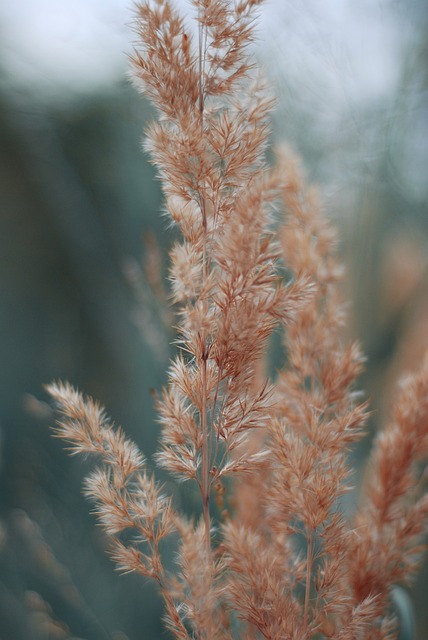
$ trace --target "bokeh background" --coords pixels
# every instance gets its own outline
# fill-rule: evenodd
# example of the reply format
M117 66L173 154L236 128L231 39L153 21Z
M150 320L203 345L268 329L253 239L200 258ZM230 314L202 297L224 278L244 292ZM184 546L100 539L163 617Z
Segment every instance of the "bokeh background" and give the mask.
M160 621L161 609L153 586L136 576L118 576L105 553L106 542L79 491L87 463L67 456L48 430L53 418L42 385L54 379L67 379L103 403L116 423L121 423L149 457L155 451L157 434L152 395L163 383L168 360L171 320L161 301L167 296L157 274L166 272L165 250L174 236L161 214L160 187L141 149L141 134L153 111L126 79L127 57L133 42L131 3L126 0L4 0L0 5L0 622L0 640L127 640L154 640L165 637ZM286 140L301 156L309 179L319 185L325 208L340 229L340 250L348 270L343 293L350 299L348 335L361 339L368 363L361 383L374 408L367 440L353 458L360 467L374 431L385 422L399 374L418 365L428 344L428 8L425 0L269 0L262 11L254 54L263 66L279 99L272 126L272 141ZM428 637L428 578L426 564L412 591L416 612L418 640ZM176 1L190 15L186 0Z

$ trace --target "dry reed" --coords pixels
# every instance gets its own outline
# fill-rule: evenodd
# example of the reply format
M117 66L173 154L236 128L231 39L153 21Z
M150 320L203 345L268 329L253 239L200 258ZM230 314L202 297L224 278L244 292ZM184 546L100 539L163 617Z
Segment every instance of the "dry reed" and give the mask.
M268 168L265 158L272 100L248 55L257 8L263 0L193 0L198 33L189 32L170 0L142 1L136 9L137 47L131 61L134 83L152 100L160 117L146 131L146 146L162 180L166 210L183 235L171 251L170 281L174 300L178 305L180 353L170 365L169 381L157 404L162 428L157 463L180 481L192 481L199 487L202 518L185 519L157 483L137 447L109 423L101 407L66 384L53 384L48 387L61 415L55 433L69 443L73 453L95 453L102 462L86 480L86 493L95 501L97 517L112 541L112 555L121 571L136 571L157 582L165 603L165 623L173 637L182 640L270 639L299 640L326 638L345 640L394 638L396 631L388 601L394 584L408 581L415 571L428 515L428 503L422 487L422 464L428 453L428 364L405 381L390 422L377 438L360 507L350 522L341 514L341 496L350 489L349 449L362 435L367 413L354 388L363 360L356 344L342 344L341 331L345 316L336 288L342 272L334 256L334 231L320 212L314 192L305 188L295 159L280 149L275 169ZM284 328L285 363L275 382L266 381L262 372L269 338L279 325ZM173 575L164 565L161 542L180 540L176 571ZM274 215L282 202L285 216L279 227Z

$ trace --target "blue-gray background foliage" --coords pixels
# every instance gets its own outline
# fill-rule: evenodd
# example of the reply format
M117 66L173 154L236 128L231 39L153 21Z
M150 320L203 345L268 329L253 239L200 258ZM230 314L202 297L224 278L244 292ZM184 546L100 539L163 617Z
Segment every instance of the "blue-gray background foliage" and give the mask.
M173 234L159 214L161 205L159 185L140 148L141 133L151 109L125 82L126 54L133 38L129 5L122 0L84 1L18 0L0 5L0 337L0 640L63 638L153 640L162 637L159 603L150 584L135 576L118 577L105 553L105 541L79 491L86 464L66 456L61 445L49 435L50 414L41 385L55 378L66 378L104 403L113 419L124 426L149 457L157 446L151 390L163 385L166 364L155 306L143 280L139 283L146 308L125 274L144 257L145 239L154 235L161 248L170 244ZM263 65L279 101L273 123L273 139L288 141L302 156L309 177L320 185L326 207L341 229L341 249L347 266L346 294L352 301L350 334L360 337L369 360L362 384L374 399L373 431L382 421L391 392L391 379L404 367L415 365L427 344L428 282L427 9L425 1L271 0L264 8L254 53ZM427 614L422 605L427 593L426 569L415 588L419 639L427 637Z

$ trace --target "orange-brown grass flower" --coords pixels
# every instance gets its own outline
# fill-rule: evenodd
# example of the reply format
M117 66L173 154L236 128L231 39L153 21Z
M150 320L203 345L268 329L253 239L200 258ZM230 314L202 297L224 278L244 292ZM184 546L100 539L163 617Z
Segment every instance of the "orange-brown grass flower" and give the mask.
M339 498L349 490L349 470L347 464L347 453L351 444L361 437L366 415L366 405L357 405L352 387L361 369L361 356L356 345L342 345L340 331L343 320L343 310L338 298L336 285L342 271L334 256L334 232L321 213L314 193L306 189L294 158L281 149L278 159L285 181L282 193L286 217L278 232L285 267L297 281L304 274L316 288L304 303L294 309L285 333L286 363L277 380L269 418L266 422L266 443L270 451L267 469L260 471L258 485L253 482L259 505L263 505L260 522L251 521L251 528L244 533L238 520L228 526L227 548L235 574L233 579L238 585L244 580L248 586L247 571L238 561L236 545L231 544L240 530L240 537L258 535L258 547L247 548L247 563L259 563L262 547L265 554L277 563L283 560L282 573L294 578L286 587L289 608L296 598L293 616L287 615L288 629L264 637L310 638L321 628L342 629L342 638L359 637L352 629L367 627L368 611L372 611L373 603L369 598L358 608L353 607L347 590L340 582L349 533L338 506ZM272 617L278 620L282 611L275 607ZM283 586L288 578L281 578ZM240 589L234 589L235 598ZM261 631L260 621L255 625Z
M345 315L336 288L342 272L334 252L335 232L322 214L314 191L306 188L295 159L284 150L278 152L277 168L269 168L265 158L272 100L253 67L247 48L253 37L255 10L262 0L195 0L197 32L190 31L170 0L148 0L137 5L135 29L138 39L131 59L133 80L156 106L160 118L146 130L146 146L161 178L166 211L182 235L171 251L170 277L172 297L178 308L178 341L180 352L170 365L168 383L157 401L161 433L156 462L180 481L194 482L200 491L202 517L197 521L179 515L147 469L143 456L121 431L112 427L100 407L65 384L48 387L62 414L56 432L69 443L72 453L97 454L102 464L87 478L86 493L95 501L97 518L113 541L113 557L122 571L136 571L157 581L164 599L166 628L179 640L313 640L324 637L339 640L384 640L394 637L394 625L386 605L393 584L407 579L416 563L428 511L428 499L418 496L422 463L428 456L427 401L428 366L406 383L390 426L378 437L364 503L352 524L341 513L341 498L351 488L348 451L362 436L368 408L353 390L364 360L356 343L344 344L341 333ZM284 365L273 383L259 373L272 334L280 326L284 334ZM164 568L160 543L173 533L178 550L176 576ZM276 212L281 201L285 215L278 228ZM247 480L252 495L240 489ZM221 513L215 518L214 495Z
M428 497L426 493L424 466L428 457L428 353L422 368L418 373L407 376L402 382L391 419L377 437L371 459L360 507L355 517L352 542L347 553L346 576L354 602L358 603L370 593L378 597L377 620L381 620L385 613L387 602L392 586L397 583L408 583L416 571L424 547L422 543L428 527Z
M261 79L253 75L246 48L252 37L255 2L198 1L194 3L197 8L198 38L196 43L169 1L139 4L136 29L140 38L132 60L134 81L150 97L163 116L146 131L146 145L159 172L166 198L167 211L183 233L183 239L172 248L170 275L174 300L180 304L178 332L182 353L171 366L168 387L159 401L159 411L163 428L158 462L179 478L195 480L200 488L203 504L206 534L209 539L210 521L209 503L212 487L220 476L249 470L264 460L266 452L248 453L243 444L252 429L262 427L269 414L270 392L265 382L257 389L253 384L255 368L276 325L289 319L308 293L309 287L304 277L292 285L283 283L277 268L279 249L273 233L273 210L280 191L281 175L267 168L264 158L272 102ZM233 452L240 445L239 455Z
M144 458L134 443L125 437L124 433L110 425L103 410L91 398L83 398L70 384L50 384L47 389L55 401L58 411L62 418L55 429L55 434L68 442L73 453L94 453L102 462L86 479L85 492L96 504L94 511L107 534L113 538L113 555L122 571L137 571L160 581L162 577L157 562L159 542L175 529L170 499L163 495L159 486L146 472ZM131 529L134 537L125 545L120 541L119 534Z

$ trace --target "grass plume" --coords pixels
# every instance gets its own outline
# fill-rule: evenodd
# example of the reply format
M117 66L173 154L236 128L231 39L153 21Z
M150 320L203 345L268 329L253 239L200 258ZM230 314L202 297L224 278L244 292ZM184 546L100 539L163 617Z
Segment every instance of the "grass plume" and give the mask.
M428 455L428 366L406 379L389 423L376 440L360 508L350 522L341 514L340 499L350 489L349 448L362 437L368 409L354 390L363 359L357 345L342 343L344 310L336 289L342 270L334 255L335 233L320 211L315 192L306 188L295 159L284 149L278 150L276 167L270 168L265 160L272 100L248 53L260 0L193 0L198 28L190 32L170 0L139 2L135 16L136 48L131 58L132 76L138 88L151 99L160 117L146 129L146 146L161 178L166 210L182 234L170 253L170 286L178 309L179 355L170 363L168 383L157 402L162 431L156 461L179 481L195 482L200 492L202 519L185 519L157 483L143 456L121 430L111 427L101 407L63 382L47 387L61 414L55 433L69 443L72 453L96 454L101 463L86 480L86 493L96 504L96 514L112 542L112 554L121 572L136 571L157 582L165 602L165 623L172 636L181 640L251 640L380 639L395 638L396 628L390 614L389 597L394 584L408 581L415 572L428 516L428 502L422 486L422 466ZM286 360L275 381L266 380L262 368L270 335L282 326ZM176 574L164 567L161 541L173 539L179 544ZM281 207L285 215L278 225L277 211Z

